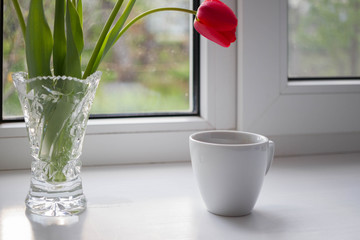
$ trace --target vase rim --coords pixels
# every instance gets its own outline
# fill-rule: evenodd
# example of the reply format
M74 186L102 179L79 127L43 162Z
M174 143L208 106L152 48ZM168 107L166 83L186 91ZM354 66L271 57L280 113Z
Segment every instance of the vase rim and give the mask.
M97 71L92 74L85 79L81 79L74 77L62 75L63 76L39 76L32 78L26 78L28 77L28 73L27 72L19 71L20 72L16 72L12 73L12 78L22 82L27 82L27 83L39 80L49 80L47 79L56 80L72 80L77 82L84 83L90 82L101 78L102 73L101 71Z

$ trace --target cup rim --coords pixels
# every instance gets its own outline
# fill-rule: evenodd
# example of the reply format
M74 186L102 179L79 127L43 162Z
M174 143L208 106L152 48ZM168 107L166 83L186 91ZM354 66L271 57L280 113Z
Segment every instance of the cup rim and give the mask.
M252 146L261 145L268 142L269 140L268 138L262 135L255 133L242 131L234 130L209 130L205 131L202 131L191 134L189 138L191 142L192 141L195 142L202 144L216 146ZM199 135L207 134L210 133L233 133L238 134L249 135L257 137L263 140L253 143L243 143L245 144L237 143L217 143L206 141L202 141L194 138Z

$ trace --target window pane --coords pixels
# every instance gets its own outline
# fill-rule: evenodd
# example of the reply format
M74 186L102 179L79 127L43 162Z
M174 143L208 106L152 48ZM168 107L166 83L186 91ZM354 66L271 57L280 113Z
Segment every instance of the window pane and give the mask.
M160 12L146 17L131 27L107 55L99 68L103 74L92 109L92 114L103 114L164 113L189 113L193 112L192 103L192 76L190 70L191 45L190 36L191 17L187 14L176 12ZM11 1L4 1L3 62L3 113L4 119L14 116L22 116L21 110L15 90L12 84L11 73L17 71L22 71L26 68L23 39ZM96 41L109 14L116 0L90 1L83 1L84 13L84 33L85 45L82 57L83 68L84 70ZM152 8L169 6L176 7L191 8L191 0L137 0L129 20L141 13ZM52 25L53 21L54 0L44 0L46 12L49 24ZM25 12L29 4L29 0L19 0L20 4Z
M288 42L289 62L288 66L289 77L353 77L360 76L360 0L289 0L288 25Z

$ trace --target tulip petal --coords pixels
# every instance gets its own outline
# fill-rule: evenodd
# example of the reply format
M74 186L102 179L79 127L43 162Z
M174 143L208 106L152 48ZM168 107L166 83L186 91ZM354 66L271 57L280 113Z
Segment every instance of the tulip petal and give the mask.
M224 47L229 47L231 42L227 39L226 35L222 34L222 33L217 31L217 30L210 27L206 25L195 19L194 23L194 27L201 35L214 42Z
M225 36L230 42L231 43L236 41L236 38L235 29L231 31L229 31L221 32L221 34Z
M220 31L228 31L236 28L237 24L237 18L233 11L225 4L218 0L205 0L198 9L197 13L197 17L203 24L211 26L211 27Z

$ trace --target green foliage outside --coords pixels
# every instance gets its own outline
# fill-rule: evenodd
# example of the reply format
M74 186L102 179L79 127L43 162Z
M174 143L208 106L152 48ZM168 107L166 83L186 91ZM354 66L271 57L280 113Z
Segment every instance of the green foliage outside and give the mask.
M360 0L289 0L289 74L293 77L330 77L353 76L360 76Z
M189 111L189 62L189 14L173 13L157 13L147 17L132 27L107 55L105 59L98 69L104 73L92 108L92 113L119 113ZM3 74L4 94L3 92L4 116L17 116L22 115L20 107L11 78L11 72L24 71L26 66L23 40L20 27L10 0L5 0L4 5L3 60L4 58ZM83 69L89 60L93 47L110 12L116 0L108 0L106 1L83 1L84 15L84 39L85 43L82 58ZM155 1L138 0L129 19L143 11L157 7L173 6L188 7L189 1L185 0L174 1L168 0ZM54 0L44 0L44 8L50 26L52 29L53 18ZM23 7L28 7L29 0L21 0L19 4ZM170 31L177 25L183 25L181 31L174 32ZM27 10L23 8L23 14L27 16ZM162 17L163 21L159 22Z

